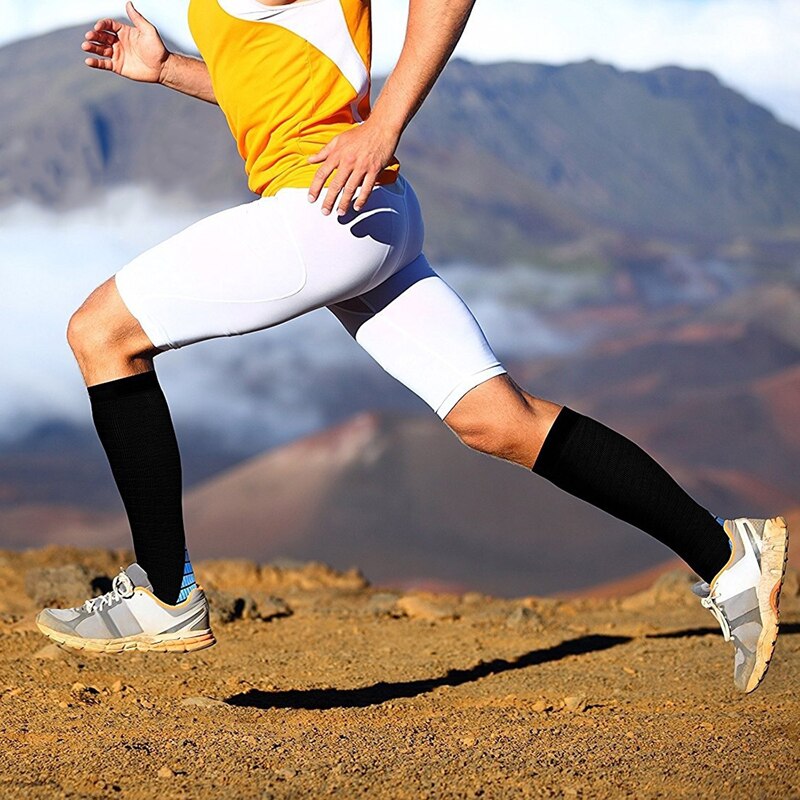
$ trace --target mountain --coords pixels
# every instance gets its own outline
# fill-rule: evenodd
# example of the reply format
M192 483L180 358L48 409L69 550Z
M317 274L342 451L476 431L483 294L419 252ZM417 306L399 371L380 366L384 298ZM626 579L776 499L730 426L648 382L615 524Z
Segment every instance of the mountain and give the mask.
M398 152L405 172L417 186L428 221L428 253L436 260L466 259L488 264L510 261L618 259L639 240L663 239L686 246L712 248L735 242L738 253L767 252L782 261L797 259L800 222L800 134L705 72L666 67L639 74L591 61L559 67L518 63L479 65L456 59L451 62L405 134ZM0 102L7 111L0 119L0 206L24 199L57 207L72 207L115 185L134 182L224 205L248 198L241 164L220 112L214 107L156 87L144 86L84 68L79 46L85 26L78 26L0 48Z
M470 165L491 155L529 189L532 198L545 193L552 207L561 205L595 226L638 235L714 240L796 227L800 218L800 133L775 119L771 114L723 85L711 73L668 66L646 72L623 71L592 61L558 67L517 63L479 65L455 59L409 129L408 145L418 145L407 168L424 190L434 180L441 181L438 159L445 158L445 175L471 172ZM499 181L474 180L473 188L492 198L507 197L502 174Z
M243 166L219 108L175 93L90 70L83 64L84 52L79 48L89 23L0 47L0 73L5 77L0 90L0 107L6 110L0 119L0 205L23 200L64 209L87 202L103 191L120 184L139 183L202 200L227 203L245 200L250 196L244 184Z

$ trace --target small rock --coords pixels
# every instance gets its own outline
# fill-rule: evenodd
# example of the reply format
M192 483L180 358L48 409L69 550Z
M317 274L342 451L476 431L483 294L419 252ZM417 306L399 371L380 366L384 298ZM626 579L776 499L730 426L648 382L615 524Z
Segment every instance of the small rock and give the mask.
M377 616L383 616L390 615L395 607L400 595L385 592L381 592L372 595L367 602L366 608L368 612Z
M564 698L563 703L564 710L571 712L583 712L587 706L586 699L578 696L569 696Z
M550 703L543 699L540 699L533 703L530 708L534 713L545 713L550 711L554 708Z
M627 666L623 666L622 668L624 672L632 676L636 676L638 674L636 670L632 668Z
M287 768L277 771L275 774L278 779L287 780L294 778L298 774L296 770Z
M226 624L241 619L267 621L277 618L289 616L293 613L290 607L280 598L266 595L258 597L242 592L229 592L218 590L206 590L209 601L211 622L218 624Z
M542 617L529 607L521 606L513 610L506 620L506 627L511 628L518 628L523 627L535 629L541 629L543 625Z
M249 618L264 621L269 621L273 619L291 616L293 612L287 603L279 597L271 596L264 596L254 600L251 607L247 609Z
M24 583L25 591L37 607L72 607L97 594L93 587L94 573L82 564L69 564L58 567L48 567L31 569L25 574Z
M81 683L74 683L71 689L71 693L76 700L87 705L99 704L101 702L100 693L98 689L94 687L85 685Z
M198 696L196 697L188 697L180 701L181 706L189 707L212 708L229 708L229 706L223 701L213 698L202 696Z
M34 654L33 658L45 660L66 659L69 654L54 642L43 647Z
M693 606L698 598L690 591L695 579L693 575L684 569L676 569L665 573L658 577L650 588L624 598L620 602L620 607L627 611L638 611L661 605L674 605Z
M167 766L163 766L159 769L157 774L159 778L169 779L175 777L175 773L172 769Z
M396 607L397 609L411 619L416 619L426 621L439 621L456 619L458 615L450 608L437 603L415 595L407 595L397 600Z
M475 746L477 739L473 736L468 736L461 739L461 745L468 748Z
M210 608L210 619L213 624L227 624L239 619L241 619L248 601L252 602L252 598L244 598L231 593L219 590L206 589L206 594Z
M111 685L110 690L112 693L117 694L122 692L124 687L122 680L118 679Z

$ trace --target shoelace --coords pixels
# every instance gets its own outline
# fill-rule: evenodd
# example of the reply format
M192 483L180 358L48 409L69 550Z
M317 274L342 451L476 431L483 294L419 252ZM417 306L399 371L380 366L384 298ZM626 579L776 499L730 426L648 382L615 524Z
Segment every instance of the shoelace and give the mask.
M720 625L724 638L726 642L731 640L731 633L729 624L721 608L716 603L715 599L710 595L704 598L701 598L701 605L711 611L711 612L717 620Z
M120 573L112 580L112 590L98 597L87 600L81 608L88 613L92 613L106 605L110 606L124 599L132 596L135 588L129 576L121 569Z

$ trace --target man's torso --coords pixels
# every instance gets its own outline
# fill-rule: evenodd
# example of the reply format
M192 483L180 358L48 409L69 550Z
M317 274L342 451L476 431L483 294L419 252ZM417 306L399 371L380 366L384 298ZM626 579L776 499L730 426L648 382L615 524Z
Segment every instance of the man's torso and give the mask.
M189 21L194 39L209 69L217 100L227 119L245 164L251 190L259 194L275 194L281 187L309 187L318 166L306 161L337 135L367 119L370 110L371 21L369 0L302 0L285 6L267 6L255 0L190 0ZM393 163L380 176L379 183L394 181L400 164Z

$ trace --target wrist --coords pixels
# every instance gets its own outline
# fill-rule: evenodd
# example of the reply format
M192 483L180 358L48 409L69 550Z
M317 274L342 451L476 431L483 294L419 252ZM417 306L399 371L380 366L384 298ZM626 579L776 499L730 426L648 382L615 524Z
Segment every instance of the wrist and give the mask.
M167 55L163 60L161 64L157 82L163 85L168 85L172 75L175 59L175 54L171 52L167 51Z
M368 118L363 124L389 139L399 140L404 130L404 126L400 121L387 119L373 111Z

